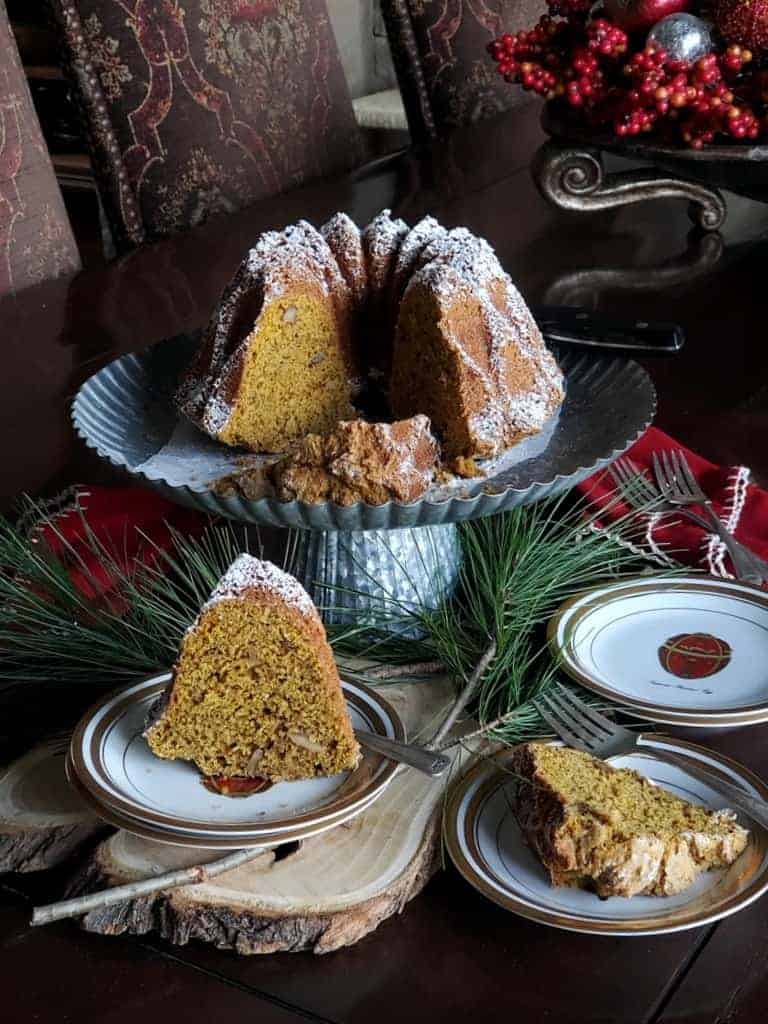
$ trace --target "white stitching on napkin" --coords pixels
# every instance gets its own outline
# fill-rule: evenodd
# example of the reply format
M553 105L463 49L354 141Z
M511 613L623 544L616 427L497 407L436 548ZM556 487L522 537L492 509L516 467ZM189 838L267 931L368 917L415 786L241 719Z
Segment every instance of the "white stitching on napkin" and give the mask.
M723 514L720 518L726 528L732 533L737 529L746 500L746 494L750 479L750 469L745 466L740 466L733 472L729 478L727 486L730 497L723 505ZM703 559L708 570L713 574L728 578L735 578L725 570L725 561L726 550L725 546L718 536L710 533L705 536L705 549Z

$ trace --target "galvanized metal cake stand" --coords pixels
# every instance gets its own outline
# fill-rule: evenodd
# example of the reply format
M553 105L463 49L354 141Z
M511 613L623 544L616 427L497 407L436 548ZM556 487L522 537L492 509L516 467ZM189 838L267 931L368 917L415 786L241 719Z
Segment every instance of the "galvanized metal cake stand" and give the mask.
M479 480L465 481L447 492L431 493L411 504L341 506L331 503L281 502L272 496L250 501L238 493L217 493L214 483L236 467L236 453L208 439L189 424L180 423L170 397L198 342L195 334L167 340L142 353L124 356L102 369L79 389L72 409L74 428L90 448L159 492L182 505L247 523L283 527L292 531L290 569L306 586L329 623L387 622L390 630L401 631L408 612L417 607L436 608L455 588L461 564L461 545L456 523L494 514L550 496L574 485L624 452L649 426L655 410L655 393L647 373L633 361L611 356L556 353L566 376L568 395L558 417L540 437L518 447L500 469Z

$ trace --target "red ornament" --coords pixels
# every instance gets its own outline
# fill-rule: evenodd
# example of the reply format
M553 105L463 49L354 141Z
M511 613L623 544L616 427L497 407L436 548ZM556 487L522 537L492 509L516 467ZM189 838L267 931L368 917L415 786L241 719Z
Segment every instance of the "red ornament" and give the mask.
M724 669L731 659L731 648L725 641L709 634L697 633L676 635L670 638L659 648L658 654L662 667L668 672L682 679L699 679L711 676Z
M671 14L688 11L692 5L692 0L604 0L604 9L609 18L618 26L628 32L633 32L651 28L663 18Z
M715 11L715 23L721 34L727 42L749 47L757 51L768 51L768 0L717 0Z

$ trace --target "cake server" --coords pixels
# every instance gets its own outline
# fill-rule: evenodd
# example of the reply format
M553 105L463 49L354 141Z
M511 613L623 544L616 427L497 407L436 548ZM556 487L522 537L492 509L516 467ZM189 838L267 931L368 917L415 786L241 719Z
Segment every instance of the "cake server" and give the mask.
M380 754L393 761L410 766L432 777L437 777L443 774L451 764L451 759L447 756L416 745L404 743L386 738L362 729L354 729L355 735L360 745L373 752Z
M723 777L707 771L685 758L666 750L658 743L648 743L642 734L633 732L618 725L579 699L570 689L558 684L555 690L536 699L534 703L541 715L565 744L603 760L642 749L652 749L655 756L674 764L701 781L726 798L733 807L741 811L764 828L768 829L768 803L749 794Z
M597 314L579 307L559 306L538 306L531 309L546 341L560 345L570 345L605 351L645 356L677 354L684 345L685 336L682 327L677 324L642 320L623 320Z

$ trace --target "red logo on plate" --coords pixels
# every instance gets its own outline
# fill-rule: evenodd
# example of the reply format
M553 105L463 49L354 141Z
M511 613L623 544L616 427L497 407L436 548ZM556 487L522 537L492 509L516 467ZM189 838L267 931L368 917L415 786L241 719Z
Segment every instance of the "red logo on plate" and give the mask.
M715 674L727 666L731 657L731 648L725 641L710 634L696 633L692 634L679 634L668 639L658 650L659 659L663 668L668 672L680 678L689 679L701 679Z

